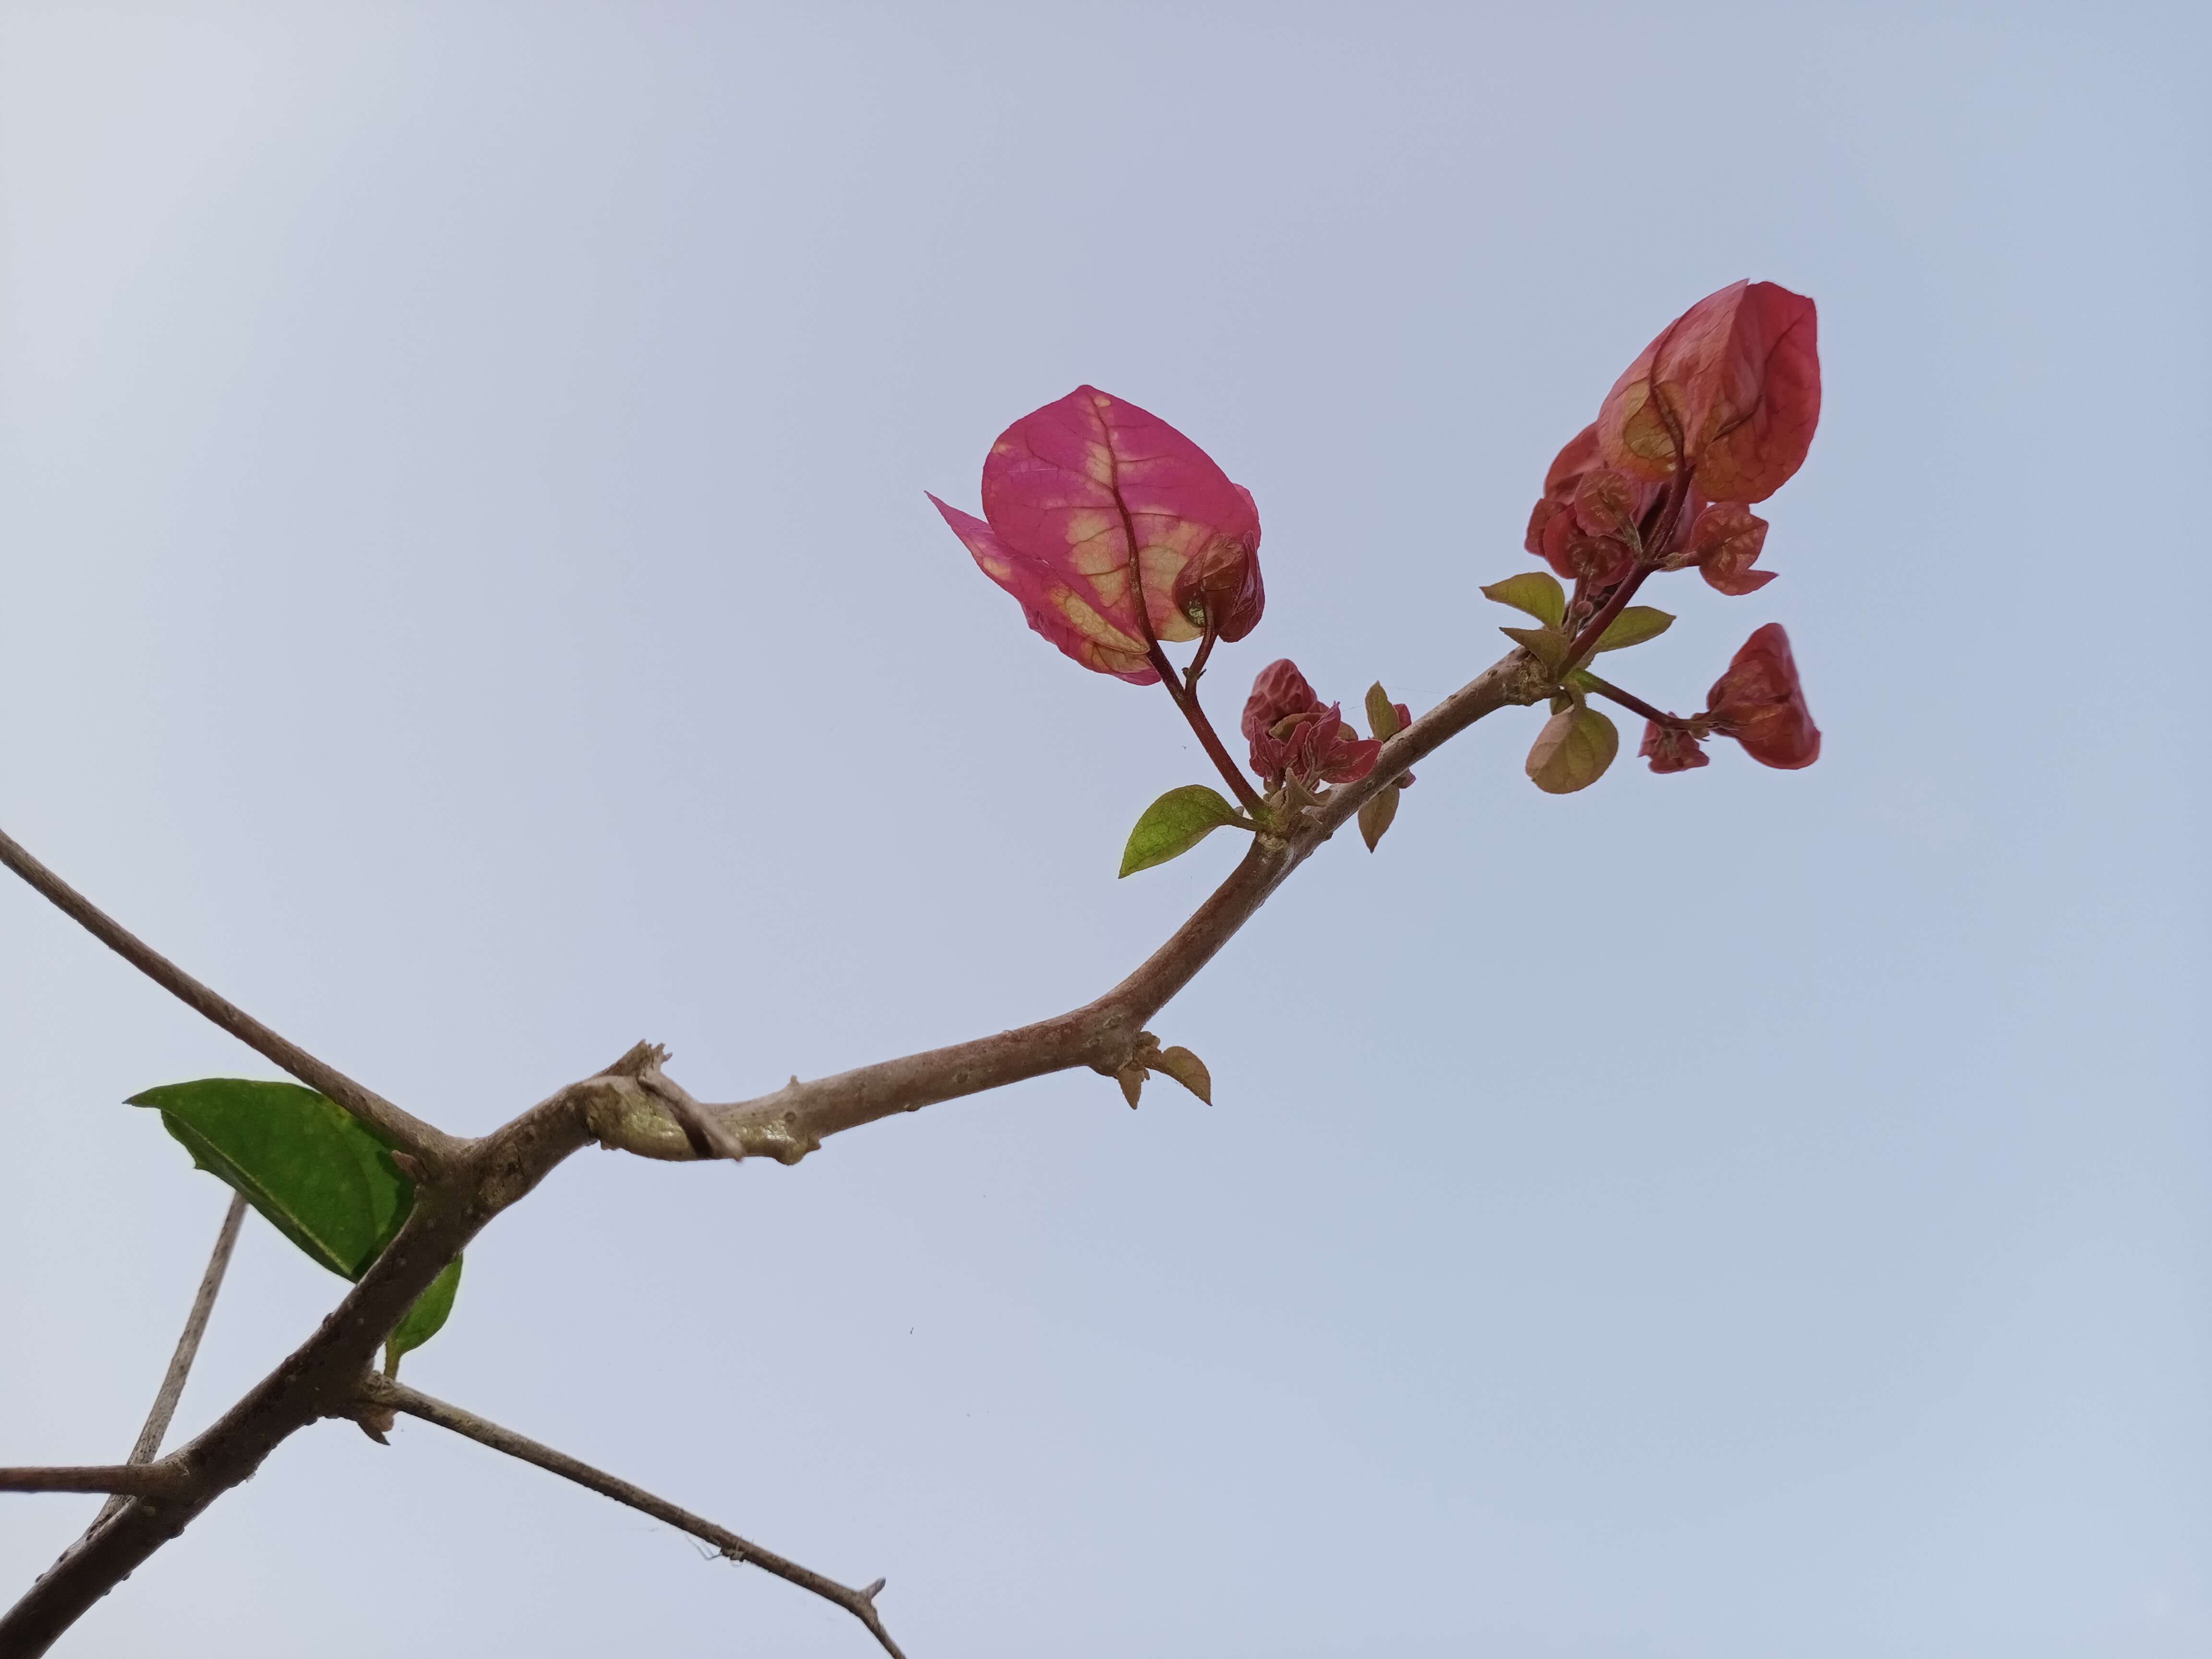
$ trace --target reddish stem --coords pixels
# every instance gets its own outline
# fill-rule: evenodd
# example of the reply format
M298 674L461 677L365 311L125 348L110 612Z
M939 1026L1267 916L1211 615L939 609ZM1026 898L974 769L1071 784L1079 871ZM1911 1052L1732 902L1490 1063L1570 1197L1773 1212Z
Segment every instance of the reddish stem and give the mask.
M1248 811L1258 817L1263 810L1261 798L1231 757L1200 705L1194 690L1186 687L1157 641L1150 645L1149 659L1205 750Z
M1680 717L1661 710L1640 698L1584 671L1581 671L1588 690L1606 697L1657 724L1673 729L1686 729L1689 723Z
M1200 644L1185 672L1185 686L1194 701L1196 697L1198 683L1206 668L1218 636L1216 624L1209 607Z
M1562 666L1562 675L1575 669L1591 651L1606 629L1626 606L1652 569L1651 566L1639 564L1627 578L1619 584L1604 605L1575 637Z

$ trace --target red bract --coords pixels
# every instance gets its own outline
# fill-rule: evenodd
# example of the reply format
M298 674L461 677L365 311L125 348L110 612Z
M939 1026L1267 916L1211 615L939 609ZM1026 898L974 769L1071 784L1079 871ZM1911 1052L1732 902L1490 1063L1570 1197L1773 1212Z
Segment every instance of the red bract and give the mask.
M1340 704L1322 705L1291 660L1279 659L1260 672L1243 714L1241 729L1249 744L1252 768L1272 789L1293 778L1304 785L1350 783L1364 776L1373 769L1382 744L1374 738L1361 738L1340 717Z
M1709 765L1710 758L1694 736L1678 727L1668 727L1647 720L1638 755L1648 760L1651 771L1662 774L1679 772Z
M1809 714L1784 629L1771 623L1754 631L1709 693L1706 716L1714 730L1736 738L1753 758L1771 767L1791 770L1812 765L1820 752L1820 735Z
M1016 422L994 442L983 466L981 520L931 499L988 575L1018 599L1032 628L1086 666L1141 685L1159 678L1148 659L1152 644L1198 638L1209 621L1223 640L1241 640L1259 620L1265 600L1256 555L1261 531L1253 498L1182 434L1144 410L1086 386Z
M1820 398L1814 302L1773 283L1738 282L1701 301L1662 332L1619 380L1601 406L1595 448L1604 464L1662 483L1686 469L1702 494L1715 501L1757 502L1775 493L1802 464L1817 424Z
M1775 572L1750 568L1761 552L1769 525L1739 502L1718 502L1705 507L1695 520L1682 553L1670 563L1697 565L1707 583L1723 593L1741 596L1755 591L1774 579Z
M1544 497L1528 514L1528 532L1523 546L1571 582L1582 576L1601 584L1621 580L1635 563L1636 548L1621 536L1621 519L1630 532L1659 494L1657 484L1645 484L1597 463L1597 427L1591 425L1573 434L1544 475ZM1583 489L1590 489L1590 501L1583 503Z
M1560 577L1571 580L1585 578L1600 586L1620 580L1632 568L1638 549L1635 528L1660 493L1662 485L1646 483L1600 463L1594 422L1563 447L1547 474L1544 496L1533 509L1524 544L1528 551L1543 558Z

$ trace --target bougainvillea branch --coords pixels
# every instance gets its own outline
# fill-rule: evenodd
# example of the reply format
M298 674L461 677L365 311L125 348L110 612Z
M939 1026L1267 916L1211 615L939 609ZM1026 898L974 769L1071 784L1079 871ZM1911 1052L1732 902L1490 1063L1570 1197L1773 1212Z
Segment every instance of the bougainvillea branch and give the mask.
M829 1137L875 1121L1057 1071L1085 1067L1115 1075L1139 1046L1145 1025L1203 969L1301 864L1353 817L1369 798L1479 720L1507 706L1535 702L1547 693L1545 672L1523 651L1507 655L1380 748L1380 757L1364 778L1304 808L1285 833L1260 833L1235 870L1170 938L1118 985L1078 1009L1006 1031L809 1081L794 1080L770 1095L707 1108L751 1156L796 1162ZM643 1091L610 1087L596 1091L586 1109L594 1133L604 1144L653 1158L684 1161L696 1156L685 1137Z
M480 1140L453 1140L441 1176L424 1187L403 1231L313 1336L206 1431L149 1468L163 1474L121 1477L133 1492L160 1486L161 1497L136 1498L46 1574L0 1620L0 1653L35 1655L299 1429L326 1417L357 1419L374 1351L456 1253L570 1153L592 1140L660 1159L696 1158L690 1136L638 1074L661 1061L659 1048L641 1043L605 1072L579 1081ZM884 1118L1046 1073L1084 1066L1115 1075L1139 1048L1145 1023L1196 975L1304 860L1349 818L1372 791L1489 713L1541 696L1545 677L1525 653L1512 652L1385 746L1381 769L1304 811L1291 834L1260 836L1243 862L1175 934L1123 981L1090 1005L1033 1024L787 1088L754 1100L705 1108L746 1156L794 1163L829 1136Z
M323 1419L350 1420L381 1441L399 1412L425 1419L652 1515L847 1609L896 1656L874 1604L883 1582L857 1591L801 1567L623 1481L391 1380L401 1357L434 1336L451 1312L465 1246L572 1153L592 1142L655 1159L803 1159L830 1137L882 1119L1058 1071L1087 1067L1113 1079L1133 1107L1148 1075L1167 1075L1210 1103L1213 1074L1188 1047L1166 1044L1146 1027L1322 845L1354 818L1371 852L1394 822L1412 767L1477 721L1508 706L1550 706L1523 767L1537 788L1565 795L1596 781L1618 753L1619 734L1592 696L1646 716L1642 755L1662 775L1706 766L1704 740L1726 735L1768 768L1809 766L1821 751L1786 633L1773 622L1755 629L1692 717L1680 717L1590 672L1589 659L1656 637L1674 618L1634 599L1655 574L1693 568L1726 596L1760 591L1766 521L1750 512L1799 468L1818 416L1820 386L1812 302L1769 283L1738 283L1692 306L1646 348L1548 470L1523 545L1542 562L1480 589L1535 623L1502 629L1516 648L1417 720L1376 682L1366 695L1364 738L1284 658L1261 668L1239 720L1252 771L1239 766L1200 706L1196 688L1217 647L1247 637L1264 609L1257 506L1196 444L1152 414L1086 386L1014 422L994 444L983 466L980 519L931 499L984 574L1016 599L1032 629L1088 670L1134 684L1162 683L1239 804L1199 783L1170 789L1144 812L1123 853L1123 876L1189 853L1218 828L1237 826L1251 842L1229 875L1150 957L1093 1001L1030 1024L720 1104L700 1101L665 1072L666 1051L644 1042L482 1138L465 1140L419 1121L263 1025L123 929L3 834L0 861L148 976L308 1086L223 1079L164 1085L132 1097L305 1252L355 1283L318 1331L206 1430L165 1457L153 1458L174 1400L169 1387L127 1466L0 1470L0 1488L109 1492L121 1498L0 1620L0 1655L33 1656L295 1432ZM172 1370L179 1386L205 1313L198 1310ZM1164 647L1193 641L1196 653L1180 674ZM226 1247L219 1248L201 1299L210 1300Z

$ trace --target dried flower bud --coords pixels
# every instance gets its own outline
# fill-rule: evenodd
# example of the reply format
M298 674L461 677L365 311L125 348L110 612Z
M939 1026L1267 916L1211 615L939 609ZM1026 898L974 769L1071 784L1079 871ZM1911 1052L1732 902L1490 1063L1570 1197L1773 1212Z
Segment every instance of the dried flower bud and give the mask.
M1681 728L1666 726L1647 720L1642 742L1638 750L1639 757L1647 759L1652 772L1662 774L1679 772L1709 765L1710 759L1695 737Z

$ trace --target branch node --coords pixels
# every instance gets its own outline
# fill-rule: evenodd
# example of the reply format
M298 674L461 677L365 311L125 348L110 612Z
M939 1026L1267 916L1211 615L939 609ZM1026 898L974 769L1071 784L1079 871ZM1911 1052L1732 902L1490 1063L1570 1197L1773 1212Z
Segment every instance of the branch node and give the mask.
M640 1040L600 1074L641 1079L648 1069L656 1069L672 1057L664 1045Z
M663 1106L682 1131L696 1158L702 1159L726 1158L736 1162L747 1156L747 1148L708 1114L701 1103L660 1070L660 1051L656 1049L635 1073L636 1081Z

